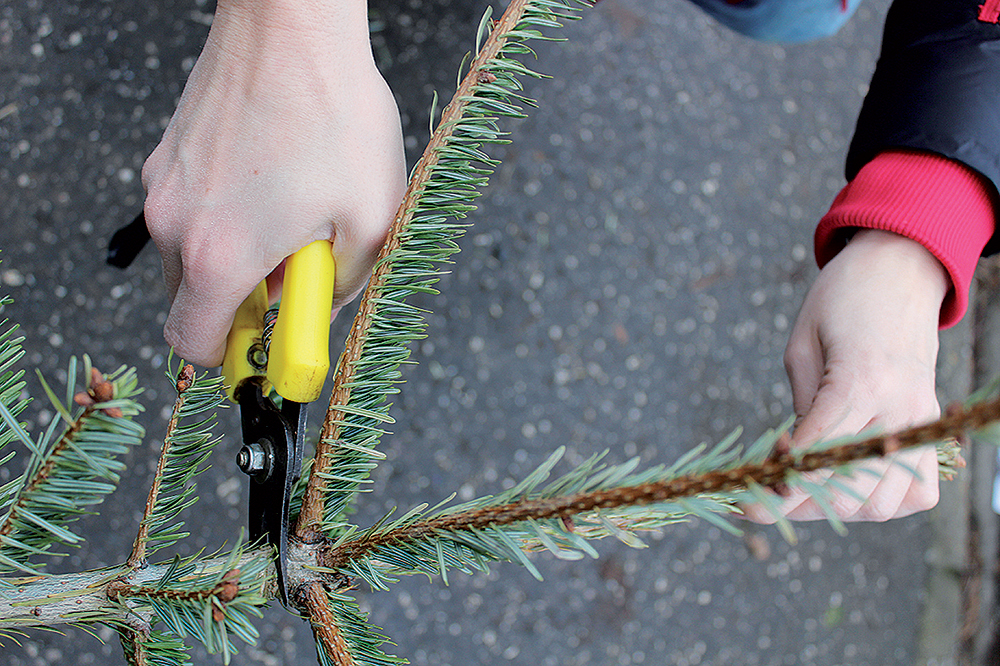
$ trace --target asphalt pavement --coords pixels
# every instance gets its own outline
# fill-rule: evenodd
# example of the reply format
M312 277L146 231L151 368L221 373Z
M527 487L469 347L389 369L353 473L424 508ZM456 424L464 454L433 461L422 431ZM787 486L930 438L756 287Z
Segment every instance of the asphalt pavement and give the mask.
M540 45L535 67L553 78L526 84L540 108L510 127L512 144L494 152L503 162L484 195L440 296L420 300L431 313L428 339L416 347L383 449L387 455L356 517L364 525L393 507L487 494L513 483L563 445L570 463L607 448L612 462L639 456L646 465L672 461L700 442L715 442L739 425L752 438L791 414L791 397L781 360L784 344L815 269L811 248L812 228L843 184L843 159L877 54L886 0L867 1L839 35L800 47L762 44L731 34L681 0L605 0L563 31L569 42ZM854 524L845 538L824 524L799 524L796 545L785 543L774 529L748 526L745 540L696 521L650 536L646 550L603 542L600 559L568 563L536 556L544 584L514 565L495 566L489 575L403 581L390 593L359 592L361 602L397 645L395 652L417 665L865 665L965 663L962 655L985 652L984 629L969 629L968 519L975 494L970 474L949 486L939 510L883 524ZM131 544L171 397L161 331L168 304L152 247L123 273L102 264L109 235L142 209L140 169L166 124L211 23L213 3L201 1L0 0L0 210L4 211L0 284L16 301L6 312L26 335L27 365L60 382L70 355L88 352L102 369L135 364L146 385L148 444L130 454L122 488L80 526L91 542L53 567L62 570L119 563ZM481 0L372 0L375 52L400 105L411 163L426 140L432 93L449 96L486 4ZM203 481L203 500L187 517L193 534L185 549L216 548L245 522L245 486L233 463L238 427L232 412L223 419L229 436ZM64 637L38 633L0 652L0 662L14 666L125 663L110 631L99 632L108 644L72 629ZM244 646L233 664L312 664L313 641L303 623L278 608L265 613L258 646ZM945 335L941 357L942 401L964 395L973 381L973 317ZM989 575L981 579L979 627L989 627ZM53 416L40 399L31 420L42 424ZM342 344L348 321L335 323L335 349ZM196 650L195 664L221 663ZM992 514L976 514L988 531Z

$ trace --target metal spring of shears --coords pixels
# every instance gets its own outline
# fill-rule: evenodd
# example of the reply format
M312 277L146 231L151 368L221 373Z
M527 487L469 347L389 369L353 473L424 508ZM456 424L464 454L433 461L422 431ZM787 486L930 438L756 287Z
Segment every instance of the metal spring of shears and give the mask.
M277 320L279 311L278 305L274 305L267 310L264 316L262 334L262 344L264 348L265 354L269 354L271 338L275 324Z
M277 320L279 311L278 304L271 307L265 312L260 342L253 345L249 348L247 355L248 362L255 368L260 371L266 370L270 347L271 339L275 324Z

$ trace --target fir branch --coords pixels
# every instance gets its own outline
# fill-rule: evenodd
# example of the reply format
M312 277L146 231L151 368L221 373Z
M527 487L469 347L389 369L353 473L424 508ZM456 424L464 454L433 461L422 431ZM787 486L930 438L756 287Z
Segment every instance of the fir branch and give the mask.
M394 666L407 663L404 659L383 653L382 647L389 642L380 629L368 623L366 615L359 609L355 600L349 596L331 589L319 581L314 581L300 588L296 601L308 615L316 640L320 666Z
M183 530L184 522L176 519L180 512L197 501L195 477L207 469L206 462L219 438L213 438L211 431L216 422L216 410L224 405L221 377L196 376L193 367L181 362L177 371L169 370L167 375L173 379L177 395L168 425L160 455L145 506L144 514L128 560L128 566L135 568L143 565L149 555L176 542L187 535Z
M148 630L148 618L140 617L129 609L110 603L105 588L123 572L119 566L100 570L53 575L44 575L7 579L11 586L0 588L0 631L19 630L30 627L36 628L100 622L117 627L130 627L142 630Z
M482 565L482 558L520 561L531 567L504 538L517 537L526 546L525 533L539 544L558 554L579 534L571 520L581 515L604 524L602 535L618 531L627 543L630 532L695 515L725 526L715 513L730 511L748 492L759 501L769 496L760 494L764 488L779 490L802 485L821 500L827 489L803 480L801 475L825 468L850 473L849 465L862 460L889 456L903 449L959 438L971 430L992 434L988 427L1000 420L1000 397L969 406L952 405L940 420L896 433L865 437L858 440L821 443L807 449L792 451L781 445L785 430L766 434L744 453L733 445L735 437L728 438L708 453L698 449L669 468L655 468L634 476L629 465L597 469L593 459L541 491L535 489L554 464L555 456L518 486L498 498L486 498L427 517L418 509L389 525L379 525L361 534L345 534L321 554L320 564L328 570L362 578L376 587L384 587L394 573L443 573L448 566L466 570ZM626 514L612 518L606 513L625 510ZM506 528L528 524L527 532ZM645 505L657 510L641 511Z
M523 44L526 40L543 38L540 29L560 26L559 19L575 18L575 10L590 4L584 0L513 0L497 23L485 20L480 31L492 26L434 132L424 152L411 173L408 188L375 265L374 271L334 374L334 385L316 456L316 461L306 489L295 531L299 538L338 527L349 502L376 463L371 455L389 420L387 399L400 380L399 365L409 360L408 342L423 337L425 325L421 311L405 301L417 292L433 292L440 264L459 249L456 240L465 230L458 221L475 208L470 203L498 163L481 150L485 144L506 142L496 122L501 117L522 117L521 105L533 103L521 95L519 77L538 76L511 56L532 52Z
M23 338L14 336L18 326L8 324L8 320L3 320L0 324L0 370L0 402L15 419L24 409L30 401L22 397L24 390L23 370L15 370L15 364L25 355L21 345ZM15 429L7 425L7 420L0 422L0 451L16 437ZM12 300L6 296L0 296L0 314ZM3 495L0 493L0 506L5 506ZM10 459L5 456L0 462L3 464Z
M151 625L158 620L163 623L170 634L183 638L190 636L202 643L210 653L221 653L226 664L236 651L231 637L235 636L248 643L255 644L258 634L252 619L261 617L260 607L268 601L267 589L275 575L269 548L246 552L240 545L223 558L214 557L205 562L193 557L183 561L177 558L161 572L158 580L136 584L121 576L107 587L107 597L124 607L133 607L152 615Z
M301 592L299 601L308 613L321 660L325 657L331 666L356 666L349 647L343 637L335 617L329 607L327 595L321 583L315 582L306 586Z
M598 556L586 540L614 536L633 546L643 546L633 533L658 528L696 515L735 512L733 504L710 497L700 497L686 505L658 506L655 511L629 506L575 516L571 510L547 516L537 510L542 506L606 489L638 485L669 475L725 463L735 456L731 438L714 450L670 469L659 466L636 473L637 459L613 467L600 464L604 454L593 457L553 482L543 485L565 451L561 448L519 484L500 494L445 508L446 501L430 509L423 505L392 521L387 518L362 533L349 530L320 550L319 566L329 573L360 579L377 589L387 589L397 576L416 573L446 576L450 568L466 573L486 571L490 562L507 561L520 563L540 579L540 574L524 553L544 549L563 559L579 559L585 555ZM526 511L515 520L504 520L515 507Z
M142 636L140 632L127 628L117 631L122 645L124 656L128 666L148 666L147 653L142 644Z
M191 662L189 656L187 646L175 636L155 630L151 630L147 632L138 631L128 628L119 628L118 633L123 649L125 659L129 666L190 666Z
M204 627L195 626L188 634L207 641L211 650L222 651L232 635L249 642L257 638L251 621L260 615L259 610L276 592L275 575L270 548L245 549L238 547L227 553L154 563L137 570L119 566L99 570L6 579L11 584L0 588L0 633L62 625L105 624L119 631L129 629L143 636L154 635L160 621L167 625L165 634L171 631L170 623L188 628L186 622L194 615L196 625L207 615L213 626L204 634ZM212 614L216 608L224 615L220 624Z
M122 368L106 378L98 372L92 376L87 396L90 402L57 439L55 434L61 420L55 418L38 441L33 441L12 412L0 400L0 419L31 452L26 471L0 492L7 500L2 508L4 516L0 520L0 570L34 572L28 561L34 556L47 554L54 544L77 545L82 539L65 527L86 513L88 507L100 502L114 489L125 465L117 458L130 448L141 443L143 428L129 419L141 409L134 399L138 392L134 370ZM68 415L68 410L48 391L59 414ZM74 358L70 365L70 382L74 379L76 363ZM15 484L19 487L15 494L7 490ZM101 394L99 401L93 400L95 390Z

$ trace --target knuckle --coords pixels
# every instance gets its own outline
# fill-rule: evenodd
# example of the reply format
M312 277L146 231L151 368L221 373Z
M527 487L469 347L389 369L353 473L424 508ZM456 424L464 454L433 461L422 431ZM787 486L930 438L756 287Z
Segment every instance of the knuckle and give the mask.
M793 337L786 346L783 356L783 361L786 371L792 372L805 363L809 355L809 346Z
M143 206L143 210L147 225L152 233L165 226L169 214L170 208L163 194L155 190L151 190L147 195Z
M177 241L181 226L178 219L179 213L174 199L163 187L155 187L148 190L143 206L143 213L150 236L158 247L173 246Z
M150 154L144 162L140 172L140 180L147 191L152 189L159 179L159 175L162 170L163 158L161 160L162 150L158 147Z
M219 236L198 238L190 236L181 246L181 258L185 281L211 289L231 280L233 275L240 274L241 270L232 264L239 260L241 253L234 250L240 246L238 239Z

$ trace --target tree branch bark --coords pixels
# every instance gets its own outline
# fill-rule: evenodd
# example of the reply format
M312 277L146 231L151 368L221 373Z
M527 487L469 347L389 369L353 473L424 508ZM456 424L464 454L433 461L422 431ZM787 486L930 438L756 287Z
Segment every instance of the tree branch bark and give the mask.
M98 622L128 626L140 631L148 629L150 614L136 609L136 604L129 599L129 589L154 586L165 574L172 562L164 562L133 570L125 565L90 571L5 579L0 587L0 630L46 626L50 627L81 622ZM225 555L200 562L199 572L222 571L227 562ZM238 563L270 557L270 546L244 552ZM276 578L275 570L272 564L263 571L267 579ZM273 599L272 586L266 584L265 589Z

